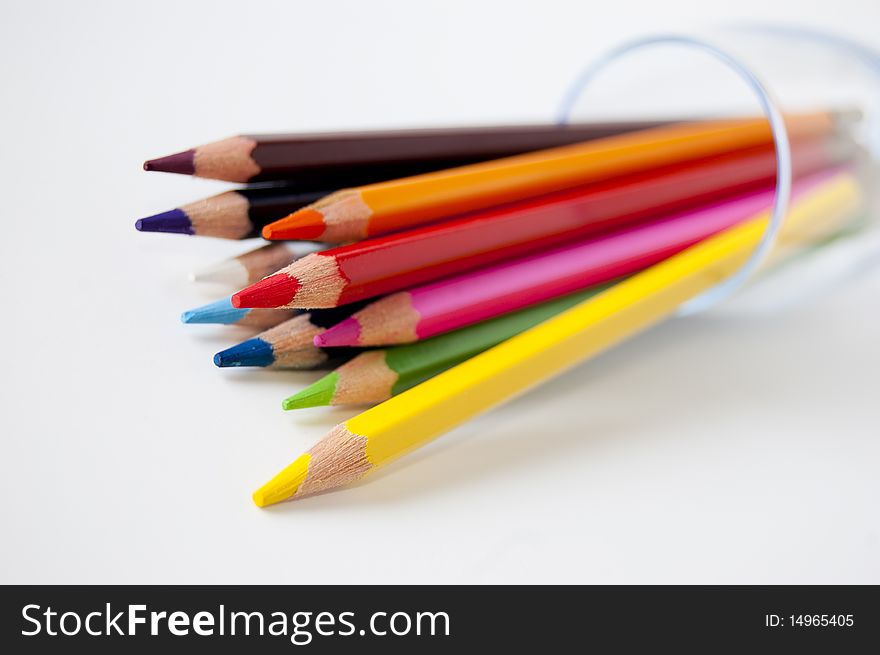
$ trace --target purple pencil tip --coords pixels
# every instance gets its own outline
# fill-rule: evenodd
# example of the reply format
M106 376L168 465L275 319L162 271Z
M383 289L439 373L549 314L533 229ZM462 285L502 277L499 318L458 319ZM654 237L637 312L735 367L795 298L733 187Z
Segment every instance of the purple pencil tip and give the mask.
M190 235L194 234L191 221L185 212L180 209L175 209L158 214L136 220L135 226L138 231L186 234Z
M189 150L156 159L146 161L143 166L145 171L154 171L174 173L188 175L194 175L195 171L194 162L195 150Z

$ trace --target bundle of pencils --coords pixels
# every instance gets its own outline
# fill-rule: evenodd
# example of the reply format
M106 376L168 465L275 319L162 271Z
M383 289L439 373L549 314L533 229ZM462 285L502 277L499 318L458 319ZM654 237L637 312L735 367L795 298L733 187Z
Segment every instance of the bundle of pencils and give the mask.
M710 121L524 126L306 135L239 136L145 163L145 168L252 184L136 222L137 229L239 239L260 235L272 243L192 275L195 280L225 284L234 294L182 314L183 322L247 326L263 331L214 355L217 367L338 368L282 402L284 410L343 404L377 405L338 427L254 494L256 505L263 506L345 485L479 413L652 325L742 265L762 236L775 193L776 161L772 135L765 119L742 118ZM850 163L857 152L847 134L851 114L824 112L787 117L794 162L793 206L780 239L779 255L843 229L863 205Z
M135 226L139 231L172 233L240 239L258 235L266 225L338 189L376 182L578 142L649 127L659 123L615 123L569 125L517 125L513 126L359 132L331 134L276 134L236 136L143 163L145 170L183 174L251 185L137 220Z

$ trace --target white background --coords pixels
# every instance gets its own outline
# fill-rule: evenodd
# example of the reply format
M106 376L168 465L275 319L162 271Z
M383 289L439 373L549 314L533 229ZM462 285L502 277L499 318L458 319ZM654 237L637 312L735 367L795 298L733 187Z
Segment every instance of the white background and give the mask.
M719 312L666 324L451 434L352 489L262 511L252 505L249 493L353 410L280 411L279 401L318 375L214 369L211 355L247 335L216 327L179 325L178 313L221 293L187 283L187 271L241 250L244 244L135 233L132 220L214 192L223 185L140 171L142 160L240 132L547 119L576 70L607 47L638 34L748 19L793 20L876 41L880 4L866 1L588 2L11 2L3 0L0 18L2 229L0 240L3 316L0 326L0 582L182 583L543 582L626 583L880 583L878 340L880 277L875 269L781 313L763 312L753 293Z

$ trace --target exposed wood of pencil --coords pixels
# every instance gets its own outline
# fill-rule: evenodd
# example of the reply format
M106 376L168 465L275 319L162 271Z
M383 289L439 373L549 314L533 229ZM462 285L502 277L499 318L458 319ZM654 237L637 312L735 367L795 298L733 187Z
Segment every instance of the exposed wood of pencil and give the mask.
M263 228L255 226L249 215L249 204L247 198L242 194L235 191L230 191L185 205L179 209L190 219L193 234L197 235L231 239L243 239L253 235Z
M239 307L328 307L395 291L595 234L616 229L771 183L775 177L775 156L771 147L764 146L692 162L639 173L561 192L478 211L455 218L326 250L304 258L233 295L233 303ZM826 166L841 154L840 149L826 140L798 141L794 150L795 174L799 176Z
M375 469L419 447L465 421L488 410L571 367L606 350L671 315L680 304L717 283L740 267L763 235L768 219L768 212L706 240L507 341L337 426L325 437L253 494L253 500L261 507L286 500L303 497L353 483ZM831 232L861 208L860 189L852 176L844 172L805 194L795 202L780 236L783 244L814 241L818 236Z
M260 330L266 330L274 327L281 323L294 317L296 314L281 310L259 310L253 309L235 323L235 325L252 328Z
M165 157L147 161L144 165L145 170L177 173L236 182L249 182L298 178L301 185L305 179L339 182L349 180L343 187L508 156L660 125L669 121L633 121L563 125L551 124L453 127L449 128L325 133L242 135L228 138Z
M695 160L772 143L772 134L765 118L691 123L659 127L447 170L339 191L266 227L263 232L265 238L311 239L332 242L352 241L407 228L457 214L565 189L661 166ZM792 138L799 139L829 135L836 129L836 120L830 113L792 115L786 120Z
M390 367L386 359L386 350L370 350L360 354L305 389L283 401L282 408L286 410L329 405L358 404L373 404L391 397L393 389L399 381L400 375Z

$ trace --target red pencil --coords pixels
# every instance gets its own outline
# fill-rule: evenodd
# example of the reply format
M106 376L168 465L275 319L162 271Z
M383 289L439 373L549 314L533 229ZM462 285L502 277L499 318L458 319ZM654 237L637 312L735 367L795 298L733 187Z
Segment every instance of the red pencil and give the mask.
M588 235L615 228L773 183L776 165L773 151L763 147L611 180L568 191L474 212L443 222L367 240L311 254L233 295L232 302L235 307L281 307L314 308L331 307L387 293ZM800 144L795 149L798 175L821 168L834 160L833 148L825 141Z

